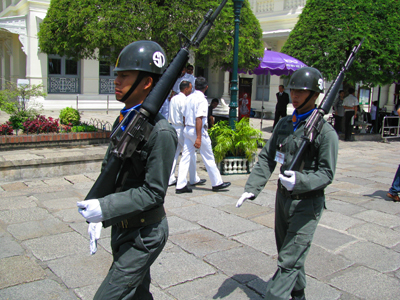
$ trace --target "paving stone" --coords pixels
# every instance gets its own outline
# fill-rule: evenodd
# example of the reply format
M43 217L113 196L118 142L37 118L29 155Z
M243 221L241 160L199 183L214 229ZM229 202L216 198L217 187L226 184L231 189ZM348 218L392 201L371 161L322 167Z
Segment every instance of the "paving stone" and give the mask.
M320 224L324 225L331 228L340 230L344 231L356 225L366 223L358 219L351 217L349 217L340 213L327 211L324 211L320 220Z
M77 207L75 208L61 210L53 214L57 217L59 218L64 222L70 223L75 222L80 222L85 219L83 217L78 211L78 209Z
M40 201L48 201L60 199L69 198L79 197L79 194L74 190L76 189L71 189L65 190L65 187L62 187L59 191L60 187L54 189L54 191L50 191L46 190L46 191L41 190L41 192L37 193L33 193L35 198L39 200Z
M73 184L64 178L62 177L58 177L60 178L51 178L43 180L47 185L54 186L64 185L67 186L72 186Z
M94 181L83 174L79 174L77 175L72 175L64 176L64 179L72 183L72 184L76 184L84 182L88 182L92 184L93 185Z
M29 221L42 220L46 219L51 218L51 216L48 212L48 211L42 208L36 207L32 207L30 208L26 208L9 210L5 211L0 211L0 220L4 222L9 224L26 222Z
M383 227L379 225L368 223L364 224L348 230L349 234L353 235L355 236L389 248L394 246L400 242L400 237L399 233L393 230L386 227Z
M196 204L195 202L171 195L167 195L164 201L164 206L166 210L169 210L174 208L178 208L190 206Z
M308 254L306 259L305 266L306 274L321 281L325 277L341 270L345 269L354 264L353 260L344 258L322 248L314 244L313 243Z
M361 194L368 192L373 192L373 190L369 188L359 184L357 184L346 182L339 182L331 184L332 187L344 191L346 191L357 194L358 199L363 197Z
M74 208L78 209L77 208L76 202L81 201L81 199L77 197L70 197L68 198L61 198L49 200L46 200L41 202L41 206L53 212L65 209Z
M240 244L226 238L214 232L203 229L195 230L179 234L170 235L169 240L183 249L188 252L198 257L203 257L208 254L220 251L229 249L240 246Z
M220 219L211 218L198 221L201 226L208 228L216 232L225 236L230 236L253 230L260 229L264 227L260 225L248 220L246 220L237 216L231 215L227 215Z
M45 271L35 262L27 256L15 256L11 257L3 258L0 261L0 289L28 282L39 280L45 278ZM13 299L19 299L18 297Z
M368 202L360 204L360 206L362 206L370 210L374 210L390 214L396 214L400 213L400 205L390 200L381 201L383 200L381 199L375 199Z
M342 293L328 285L309 276L306 276L307 286L305 290L305 292L307 300L336 300L340 299L343 300L345 299L341 298Z
M28 187L25 183L21 182L17 182L13 183L3 184L1 186L4 191L18 191L22 189L27 189Z
M200 220L211 218L218 220L222 219L227 215L226 213L206 205L200 204L194 204L196 205L185 206L187 207L175 208L169 210L169 211L174 214L184 219L192 221L197 222Z
M154 299L161 300L175 300L175 298L169 295L168 294L157 287L155 287L152 283L150 286L150 292L151 292Z
M259 224L273 229L275 226L275 214L276 213L273 212L269 213L256 217L249 219L252 221Z
M169 242L169 246L164 249L152 266L152 280L163 289L182 283L216 273L216 270L208 264L192 255L185 252L177 246L172 246ZM171 272L171 270L177 270L175 266L179 266L179 272Z
M323 226L319 225L316 230L312 243L330 251L335 251L339 249L348 244L353 243L357 239L353 237L332 229L327 228Z
M18 242L14 241L11 237L5 236L4 237L0 237L0 259L2 258L14 256L23 255L24 253L24 249L20 246Z
M89 247L87 247L86 255L72 255L58 259L51 260L48 264L49 268L59 277L61 278L68 288L76 288L102 282L106 276L112 263L112 256L105 251L100 249L93 255L89 255Z
M360 175L362 176L347 176L339 178L337 178L338 183L339 182L343 182L352 183L358 185L366 186L370 186L375 182L371 179L366 179L361 173Z
M371 223L375 223L379 225L391 228L395 227L400 226L400 217L393 215L377 211L371 210L366 210L368 211L361 212L357 214L353 215L353 217L358 218Z
M44 183L41 179L39 180L24 180L23 182L30 188L38 187L45 188L48 186L46 183Z
M35 198L30 196L19 196L17 197L3 198L3 196L0 200L0 210L4 210L17 209L23 208L36 207L37 205L35 201Z
M399 280L393 278L362 266L359 267L348 269L328 281L328 283L332 286L345 291L362 299L393 299L393 295L400 295L400 287Z
M70 255L83 255L88 252L87 249L87 240L79 234L75 232L69 232L56 235L46 236L35 239L28 240L23 242L23 245L32 251L32 252L39 260L44 261L60 258Z
M7 288L0 291L0 299L7 299L30 300L38 299L45 300L52 300L56 299L61 300L72 300L77 299L73 294L64 288L60 286L60 284L52 280L44 279L46 280L42 280Z
M253 248L266 254L272 256L277 255L277 250L274 230L267 228L262 229L253 231L237 235L232 237L235 240L243 244Z
M236 202L233 206L232 204L219 207L219 209L220 209L231 214L233 214L239 216L243 218L251 218L268 212L272 209L266 206L262 206L255 204L254 204L249 201L243 205L239 208L236 207Z
M224 195L223 192L214 192L214 193L197 197L191 197L190 200L194 201L201 204L207 205L213 207L217 207L227 205L235 205L237 200L235 202L235 198L228 196Z
M172 217L168 217L169 233L171 235L188 231L193 230L199 229L201 228L198 224L190 222L175 216L170 216Z
M244 247L235 248L224 251L217 252L206 256L204 260L220 270L225 274L232 277L236 275L241 274L236 278L240 278L240 283L246 283L254 279L255 276L262 278L270 275L276 271L277 263L274 259L247 246L242 246Z
M94 297L101 283L101 282L94 284L82 287L83 288L78 288L74 289L75 294L79 297L80 300L93 300Z
M24 223L12 224L7 227L8 232L10 232L16 239L20 240L24 240L36 238L49 235L62 233L71 231L70 227L51 215L48 219L43 220L26 222Z
M394 271L400 268L400 253L390 250L385 247L368 242L359 242L348 246L340 252L344 256L350 260L354 261L361 265L371 268L384 273Z
M354 192L343 191L342 189L342 191L330 193L329 196L330 199L335 199L340 200L344 202L355 204L357 204L368 201L371 198L367 197L364 197L359 195Z
M340 213L344 215L351 216L362 211L366 210L366 208L359 206L361 205L356 205L346 202L334 199L327 196L326 201L326 203L327 211L331 211ZM325 215L325 210L324 213Z
M167 289L168 292L178 299L192 300L205 299L250 299L259 300L264 299L247 287L239 283L235 280L219 273L218 275L213 275L198 279L199 280L184 283Z

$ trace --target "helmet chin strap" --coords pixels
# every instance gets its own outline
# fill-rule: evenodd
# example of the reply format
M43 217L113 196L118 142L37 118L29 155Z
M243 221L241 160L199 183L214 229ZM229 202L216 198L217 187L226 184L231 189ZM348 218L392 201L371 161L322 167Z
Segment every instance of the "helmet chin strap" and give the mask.
M134 83L128 91L123 97L120 101L119 99L119 101L124 103L130 96L132 93L134 91L145 76L145 73L140 71Z
M310 92L309 96L305 99L304 103L298 107L297 108L296 110L298 111L300 109L304 107L307 103L313 96L315 93L315 91L310 91Z

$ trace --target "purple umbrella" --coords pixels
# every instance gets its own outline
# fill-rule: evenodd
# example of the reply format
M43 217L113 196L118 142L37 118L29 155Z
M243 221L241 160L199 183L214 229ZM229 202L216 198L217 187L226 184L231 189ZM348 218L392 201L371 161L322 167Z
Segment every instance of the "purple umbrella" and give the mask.
M261 60L260 58L261 64L251 72L257 75L268 74L281 76L282 75L290 75L296 70L303 67L307 67L308 66L301 61L286 54L269 50L265 50L264 55Z

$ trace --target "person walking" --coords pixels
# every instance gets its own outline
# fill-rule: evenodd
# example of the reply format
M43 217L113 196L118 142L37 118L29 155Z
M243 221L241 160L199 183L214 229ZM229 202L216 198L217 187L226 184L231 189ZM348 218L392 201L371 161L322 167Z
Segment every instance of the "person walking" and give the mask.
M152 122L153 127L147 141L142 142L131 157L125 161L124 168L128 167L127 179L123 181L121 190L99 199L91 199L77 203L80 213L89 223L89 231L91 239L91 254L96 252L96 241L100 236L101 226L107 227L112 226L111 235L111 244L113 259L111 267L107 275L94 296L94 300L132 299L149 300L153 298L149 290L151 281L150 272L150 267L159 255L167 242L168 234L168 225L163 204L177 144L177 136L175 131L165 118L158 114ZM122 128L130 121L123 117L132 110L138 110L166 68L166 56L164 51L157 43L150 41L136 41L125 47L119 55L115 69L117 76L114 81L116 99L126 105L114 124L113 129L123 122ZM111 154L111 144L103 160L102 169L105 167Z
M211 145L211 141L208 135L207 128L207 122L208 102L204 95L205 92L208 88L207 80L203 77L198 77L195 82L195 92L188 96L183 115L185 119L184 137L185 137L182 157L180 161L176 189L176 194L187 193L191 193L192 189L187 184L187 176L190 160L195 160L195 150L199 149L208 174L210 179L213 191L217 191L229 187L231 183L229 182L224 182L216 165Z
M175 185L177 181L175 174L176 164L180 154L183 148L184 142L184 137L183 132L184 126L183 109L186 103L187 96L191 94L192 90L192 84L188 81L185 80L180 83L180 93L176 95L172 98L170 102L170 106L169 110L170 112L168 122L175 128L178 138L178 145L176 150L169 181L169 186ZM189 176L191 185L203 184L207 181L204 179L200 179L197 174L196 169L196 160L192 161L191 159L189 167Z
M275 94L277 98L277 102L275 110L275 116L273 125L273 129L274 129L279 120L287 115L287 106L289 102L289 95L285 92L284 91L284 87L283 85L279 85L279 92Z
M400 195L400 164L395 175L393 181L392 185L387 194L387 196L395 202L400 202L399 193ZM400 109L399 110L400 112Z
M290 298L294 300L305 300L306 276L304 268L306 257L309 251L313 237L324 208L325 202L324 190L333 180L335 172L338 152L338 136L332 126L324 120L320 132L303 158L302 168L297 171L288 169L302 140L305 124L314 110L316 101L320 93L323 93L323 79L320 72L316 68L305 67L295 71L290 79L289 85L293 107L295 108L293 115L282 118L278 123L271 137L261 151L257 161L246 183L244 192L237 202L235 207L240 207L247 199L254 200L262 190L276 167L277 162L281 164L275 203L275 235L278 253L278 269L267 285L265 299L272 300L286 300Z
M333 105L334 113L334 127L337 133L342 133L342 126L344 114L345 113L344 110L343 104L344 96L345 94L343 90L341 90L340 89L338 98L334 101Z
M357 115L357 109L359 104L358 100L355 96L355 89L353 88L349 88L348 90L349 94L343 101L343 106L345 110L345 141L350 141L352 133L353 127L351 123L351 121L354 115L354 120L356 119Z

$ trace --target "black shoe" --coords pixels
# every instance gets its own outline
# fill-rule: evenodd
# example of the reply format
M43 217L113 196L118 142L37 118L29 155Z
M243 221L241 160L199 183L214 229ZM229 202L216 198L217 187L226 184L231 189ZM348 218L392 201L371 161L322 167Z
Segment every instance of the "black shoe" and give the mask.
M229 182L225 182L217 186L213 186L212 189L213 191L217 191L223 189L224 189L230 186L232 184Z
M174 190L176 191L176 194L188 193L192 193L192 189L190 188L186 185L184 188Z
M192 186L199 185L203 185L206 181L206 179L200 179L197 183L191 184Z

